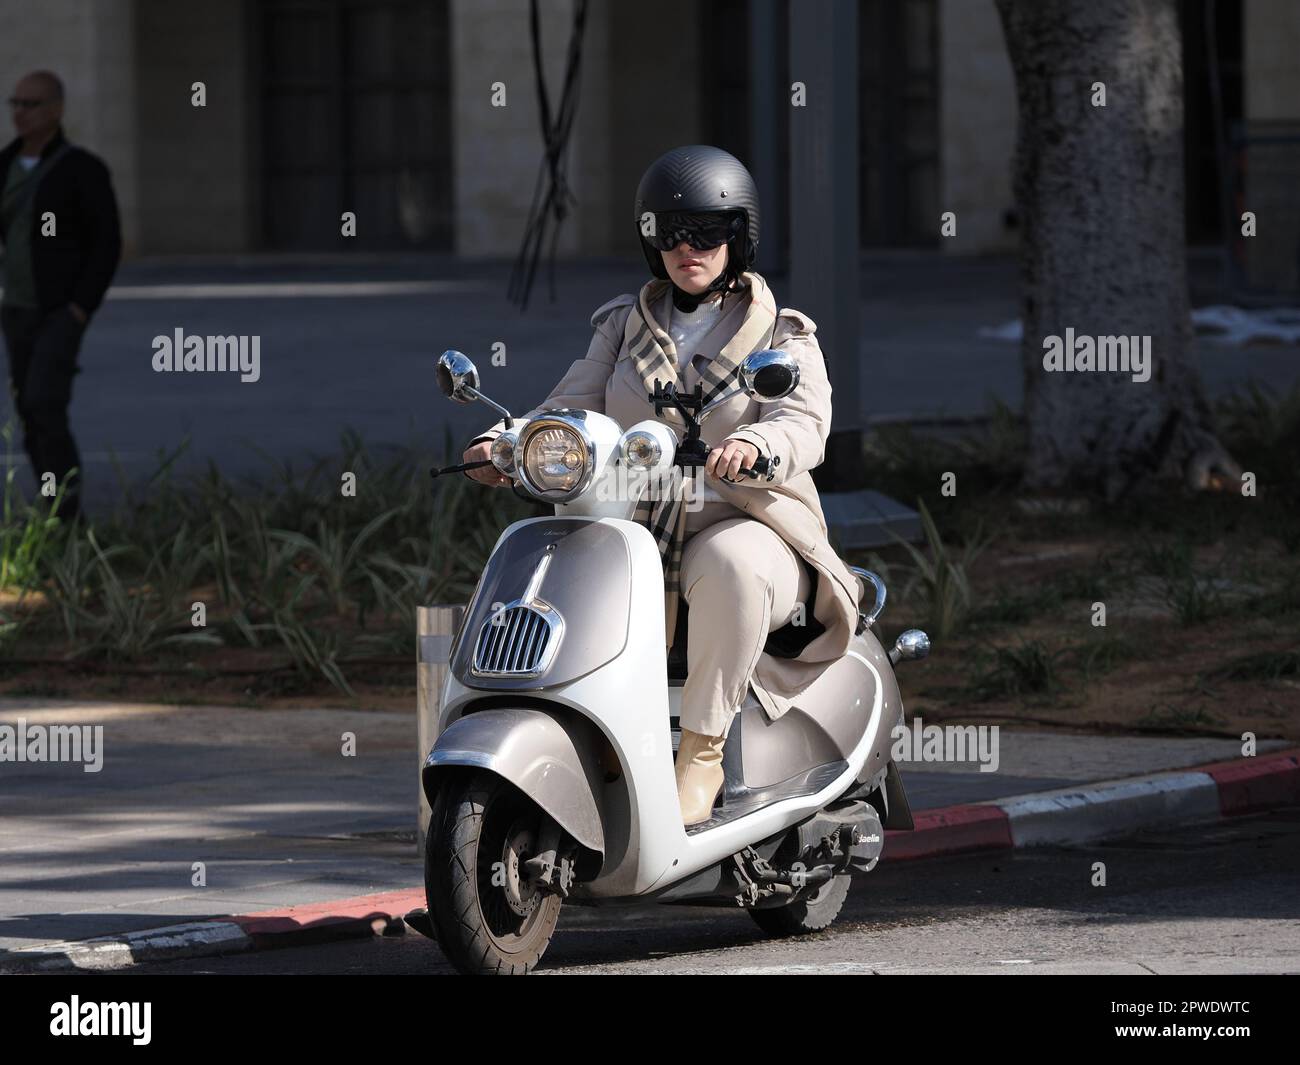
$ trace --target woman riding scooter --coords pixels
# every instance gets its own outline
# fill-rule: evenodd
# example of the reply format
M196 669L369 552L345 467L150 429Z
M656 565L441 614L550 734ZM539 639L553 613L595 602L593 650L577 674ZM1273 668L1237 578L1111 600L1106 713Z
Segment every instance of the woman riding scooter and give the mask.
M742 392L711 413L700 431L712 450L692 493L641 506L638 516L658 538L665 569L667 643L673 640L678 594L688 603L687 672L680 709L682 731L675 772L684 824L707 822L724 781L722 753L731 722L750 685L770 718L781 716L820 672L843 654L854 632L861 585L832 550L810 470L821 463L831 420L831 389L812 321L795 310L778 309L764 279L752 269L759 236L759 202L752 176L735 157L715 147L694 145L671 150L648 167L636 191L635 218L640 245L653 276L636 295L624 294L601 306L591 318L596 331L586 358L576 361L544 402L520 420L547 408L568 407L599 411L628 426L653 415L647 394L671 381L682 396L701 385L705 404L734 383L735 368L746 355L770 347L791 353L800 365L800 385L783 400L761 406ZM492 440L505 428L502 421L473 439L462 456L467 463L489 459ZM793 624L801 635L779 656L764 651L770 633ZM511 483L490 464L466 472L489 486ZM740 474L763 455L772 463L772 476L751 481ZM679 411L669 408L656 418L681 433L684 423Z

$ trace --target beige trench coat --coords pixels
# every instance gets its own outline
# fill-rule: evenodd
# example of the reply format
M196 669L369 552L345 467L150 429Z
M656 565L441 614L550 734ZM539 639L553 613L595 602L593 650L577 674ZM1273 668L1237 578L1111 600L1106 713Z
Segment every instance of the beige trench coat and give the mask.
M696 345L699 353L713 360L751 314L777 318L771 346L795 356L801 371L800 385L785 399L763 405L741 392L708 416L700 435L714 447L733 437L753 443L764 455L782 458L773 480L734 485L713 477L709 481L721 497L770 527L801 554L819 574L812 614L826 628L793 660L761 653L750 682L770 719L780 718L827 666L844 655L854 634L862 586L831 546L821 505L810 471L822 461L831 422L831 388L813 322L797 310L777 309L762 276L750 273L752 292L727 299L728 308L713 330ZM654 384L639 377L624 338L628 316L644 306L660 330L668 329L660 319L668 281L652 280L636 296L625 294L599 307L591 318L595 331L585 358L575 361L540 406L518 417L521 421L553 407L581 408L605 413L624 428L655 415L647 396ZM693 359L679 379L679 387L689 393L700 379ZM684 435L683 419L677 410L668 410L658 419ZM495 438L505 427L500 421L468 443Z

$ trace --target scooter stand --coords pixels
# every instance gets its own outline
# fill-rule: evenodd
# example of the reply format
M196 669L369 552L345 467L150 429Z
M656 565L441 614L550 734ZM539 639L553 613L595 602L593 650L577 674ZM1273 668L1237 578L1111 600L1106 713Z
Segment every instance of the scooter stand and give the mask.
M751 847L745 847L742 851L732 856L734 866L732 870L739 890L734 900L743 908L757 908L767 899L781 899L774 905L783 905L796 900L802 895L814 893L819 887L844 870L830 864L821 864L797 871L778 869L760 855Z
M422 935L436 942L436 932L432 919L426 907L420 907L410 911L403 916L404 923Z

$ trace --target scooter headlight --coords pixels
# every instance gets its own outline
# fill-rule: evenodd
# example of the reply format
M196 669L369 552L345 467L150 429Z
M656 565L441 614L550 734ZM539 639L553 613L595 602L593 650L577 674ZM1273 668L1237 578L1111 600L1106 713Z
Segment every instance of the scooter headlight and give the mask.
M519 461L520 472L528 488L536 494L547 493L555 502L565 502L579 494L588 484L594 471L593 449L577 428L567 422L555 419L541 419L530 424L521 440L523 457Z
M655 467L662 458L663 450L661 443L652 433L641 431L632 431L625 435L621 445L623 462L630 468L647 470Z

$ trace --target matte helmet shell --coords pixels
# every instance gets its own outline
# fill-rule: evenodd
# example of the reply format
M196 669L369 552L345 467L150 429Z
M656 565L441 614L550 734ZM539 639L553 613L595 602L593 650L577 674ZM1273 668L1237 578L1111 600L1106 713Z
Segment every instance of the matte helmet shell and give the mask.
M641 232L642 220L646 213L656 214L689 211L741 211L746 217L746 228L728 244L732 268L746 270L752 268L758 244L760 219L758 193L752 176L744 165L730 153L710 145L689 145L676 148L662 155L647 168L637 187L634 218L639 242L648 265L655 277L665 280L668 276L660 253L648 244Z

